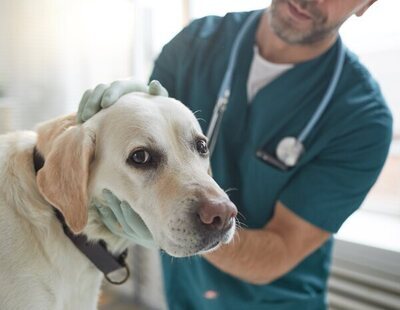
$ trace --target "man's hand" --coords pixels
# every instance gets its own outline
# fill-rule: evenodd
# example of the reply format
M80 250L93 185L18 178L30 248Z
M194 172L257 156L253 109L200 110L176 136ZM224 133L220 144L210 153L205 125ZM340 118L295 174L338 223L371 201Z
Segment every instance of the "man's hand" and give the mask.
M133 92L143 92L151 95L168 97L168 92L158 81L154 80L148 85L130 80L124 80L120 81L116 81L110 84L111 85L101 84L97 85L93 90L89 89L84 94L79 105L77 116L78 123L83 123L94 115L103 108L107 108L116 102L119 98L128 93Z
M116 235L134 242L148 248L155 248L157 247L149 230L141 218L131 207L127 202L123 201L122 202L110 191L104 188L103 192L103 196L106 202L106 206L97 202L94 205L98 212L102 221L111 232Z

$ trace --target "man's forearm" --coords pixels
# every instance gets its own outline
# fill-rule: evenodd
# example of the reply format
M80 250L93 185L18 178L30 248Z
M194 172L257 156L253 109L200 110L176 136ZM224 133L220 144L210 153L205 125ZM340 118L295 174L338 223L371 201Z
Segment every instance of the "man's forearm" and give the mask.
M204 255L206 259L218 268L225 272L248 282L256 284L263 284L271 282L286 273L297 265L301 261L319 247L330 238L331 234L324 230L315 226L301 218L287 208L282 203L277 202L274 212L274 215L264 228L260 229L244 229L238 230L233 241L230 244L223 246L215 251Z
M229 244L221 247L215 251L204 255L207 260L218 268L225 272L248 282L256 284L263 284L268 283L281 276L293 267L293 263L288 259L289 255L285 245L283 241L279 235L265 229L252 230L248 229L241 229L237 231L233 241Z

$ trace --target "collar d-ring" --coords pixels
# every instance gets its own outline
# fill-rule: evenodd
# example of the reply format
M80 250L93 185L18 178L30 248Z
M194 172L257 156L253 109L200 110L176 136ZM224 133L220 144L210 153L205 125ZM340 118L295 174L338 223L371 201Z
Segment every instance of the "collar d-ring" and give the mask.
M120 285L124 283L129 279L130 275L130 270L129 268L126 264L123 266L126 271L125 277L122 280L118 281L113 280L109 278L108 274L104 274L105 277L108 282L115 285Z

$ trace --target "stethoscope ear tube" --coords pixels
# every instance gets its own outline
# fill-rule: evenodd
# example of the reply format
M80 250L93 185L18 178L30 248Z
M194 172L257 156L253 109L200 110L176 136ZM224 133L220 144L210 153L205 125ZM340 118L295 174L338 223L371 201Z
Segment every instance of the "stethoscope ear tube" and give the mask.
M331 99L339 81L342 70L344 66L345 54L345 49L342 42L341 38L339 36L338 41L338 53L335 68L327 89L319 105L308 123L302 131L297 138L299 142L304 143L304 142L326 109Z
M207 134L208 142L208 146L210 157L211 157L215 148L216 143L222 120L222 117L226 109L227 104L229 99L229 90L226 90L225 94L221 97L218 99L217 103L214 108L213 115L208 128Z
M223 81L220 89L218 95L217 103L215 105L209 127L207 132L208 144L209 152L211 157L215 147L223 116L230 97L231 82L239 48L243 38L245 34L254 20L263 12L261 11L256 11L247 19L236 38L233 44L232 49L229 60L227 69L224 75Z

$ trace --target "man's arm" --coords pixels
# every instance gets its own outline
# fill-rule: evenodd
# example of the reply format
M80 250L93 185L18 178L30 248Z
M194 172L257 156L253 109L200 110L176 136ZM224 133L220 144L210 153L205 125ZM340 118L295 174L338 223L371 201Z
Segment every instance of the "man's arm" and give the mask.
M277 202L274 215L269 223L263 229L239 229L236 234L234 239L230 244L223 246L215 251L204 255L207 260L218 268L225 272L243 280L255 284L267 284L278 278L288 272L306 257L319 247L330 237L330 233L319 228L304 220L292 212L281 203Z

